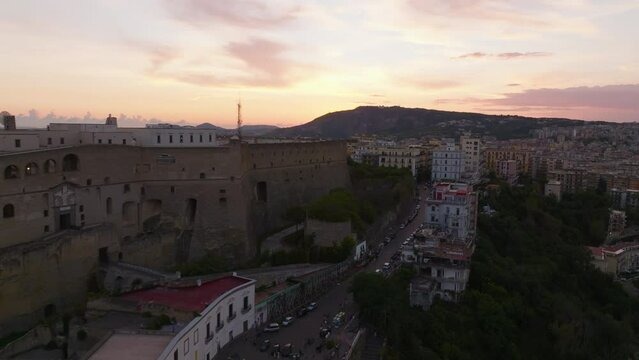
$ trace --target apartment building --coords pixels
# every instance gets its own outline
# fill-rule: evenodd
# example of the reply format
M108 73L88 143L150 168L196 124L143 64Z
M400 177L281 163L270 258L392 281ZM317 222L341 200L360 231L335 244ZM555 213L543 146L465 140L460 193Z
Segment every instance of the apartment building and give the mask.
M444 145L432 151L432 164L431 179L433 182L446 180L453 181L457 181L461 179L464 171L464 153L455 143L453 139L444 139Z

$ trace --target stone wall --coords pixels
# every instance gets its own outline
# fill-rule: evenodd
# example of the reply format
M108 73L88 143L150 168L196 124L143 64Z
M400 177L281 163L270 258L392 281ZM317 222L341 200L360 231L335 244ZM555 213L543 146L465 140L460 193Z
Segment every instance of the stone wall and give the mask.
M314 244L320 246L329 247L334 244L338 244L346 237L352 234L352 230L351 221L341 222L327 222L315 219L309 219L306 220L305 231L305 236L314 236Z

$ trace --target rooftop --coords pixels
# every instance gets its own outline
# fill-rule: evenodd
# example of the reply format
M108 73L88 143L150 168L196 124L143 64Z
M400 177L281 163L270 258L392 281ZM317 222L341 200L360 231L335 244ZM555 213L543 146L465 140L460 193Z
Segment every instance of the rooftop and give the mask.
M155 334L125 333L114 333L87 359L92 360L110 360L114 359L121 360L154 360L158 358L162 352L172 339L173 335Z
M121 296L121 298L138 302L139 303L152 303L161 304L177 310L199 312L203 310L218 297L230 290L251 281L250 279L234 276L227 276L218 279L202 283L201 286L194 285L182 286L162 286L150 289L141 290L128 293Z

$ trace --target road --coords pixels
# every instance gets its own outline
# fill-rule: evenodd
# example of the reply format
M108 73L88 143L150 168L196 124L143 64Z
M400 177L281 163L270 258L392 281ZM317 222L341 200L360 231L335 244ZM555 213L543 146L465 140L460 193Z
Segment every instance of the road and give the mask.
M342 326L331 334L330 338L340 345L334 358L339 359L346 353L358 328L357 307L349 290L354 274L360 271L367 271L372 272L376 269L382 269L384 263L389 262L392 255L399 250L402 242L416 230L424 217L426 193L420 185L420 209L416 218L403 229L398 229L397 225L393 226L398 230L394 239L380 250L379 256L364 267L355 272L344 281L331 289L324 295L317 300L318 308L300 318L296 318L290 326L281 328L277 333L263 333L257 337L252 333L222 349L216 359L225 360L229 358L250 360L263 359L272 359L268 352L259 352L259 346L266 338L273 344L283 345L291 343L297 351L301 349L303 354L301 359L330 359L331 351L324 349L320 354L315 348L320 341L319 334L320 328L324 327L323 322L326 318L330 324L334 315L341 311L346 313L346 324ZM313 340L313 345L307 345L308 338Z

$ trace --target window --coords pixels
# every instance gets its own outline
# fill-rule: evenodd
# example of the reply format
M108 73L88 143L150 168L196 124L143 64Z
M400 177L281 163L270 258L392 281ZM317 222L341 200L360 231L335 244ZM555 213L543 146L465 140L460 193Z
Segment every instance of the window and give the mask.
M3 218L13 218L15 215L15 210L14 205L10 204L6 204L3 208Z
M212 142L212 134L209 134L209 142Z
M52 144L52 138L50 137L48 138L47 139L47 144L50 145Z
M111 214L112 212L112 198L110 197L109 196L106 200L106 214Z
M44 233L49 232L49 225L45 225L44 228L44 232L46 232Z
M186 355L188 353L189 349L189 340L188 338L184 341L183 345L184 349L184 355Z
M206 339L210 339L211 338L210 323L207 322L206 327Z
M82 212L84 211L84 209L83 205L80 205L79 207L79 211Z
M226 190L224 189L220 189L219 192L221 194L225 194L226 192Z
M201 133L199 136L199 142L202 143L203 141L203 136Z
M198 343L199 339L199 329L197 329L194 331L194 335L193 342L195 346Z
M85 214L81 214L80 220L83 221L85 220Z
M161 143L161 136L159 135L157 135L156 143L159 144Z
M248 296L245 296L243 299L243 307L244 309L248 309L249 305Z
M43 212L43 216L46 217L48 217L48 210L44 210Z
M175 193L175 186L171 186L170 188L170 192L173 193Z
M173 360L179 360L178 354L178 350L175 350L173 354Z
M190 134L190 142L193 143L194 137L193 139L193 134Z
M79 166L79 161L78 157L74 154L67 154L63 159L63 171L74 171L78 170Z
M124 184L123 188L123 192L126 193L130 192L130 184Z
M17 166L13 165L10 165L6 167L4 173L4 178L7 179L17 179L18 177L18 170Z
M256 191L257 201L262 202L266 202L267 200L267 186L266 182L262 181L257 183L256 187Z
M108 144L112 144L112 139L108 139Z
M205 179L205 173L200 173L199 175L200 179Z
M217 321L217 326L218 328L221 327L222 323L221 325L221 313L217 313L216 319Z
M227 203L227 199L226 197L222 197L220 198L219 199L219 203L225 205Z
M232 318L234 316L233 307L233 303L232 303L228 305L228 308L229 318Z
M38 166L36 163L32 162L31 162L27 164L25 168L25 173L27 176L36 175L38 172Z
M122 142L123 145L126 145L127 141L126 143L126 139L123 139Z
M98 144L102 144L102 139L98 139Z
M21 146L21 140L19 139L15 139L15 146L16 148L20 148Z
M183 136L181 133L179 136L179 142L182 143L183 143Z
M87 179L86 181L86 185L88 186L92 185L92 179Z
M169 143L173 143L173 135L169 135Z

